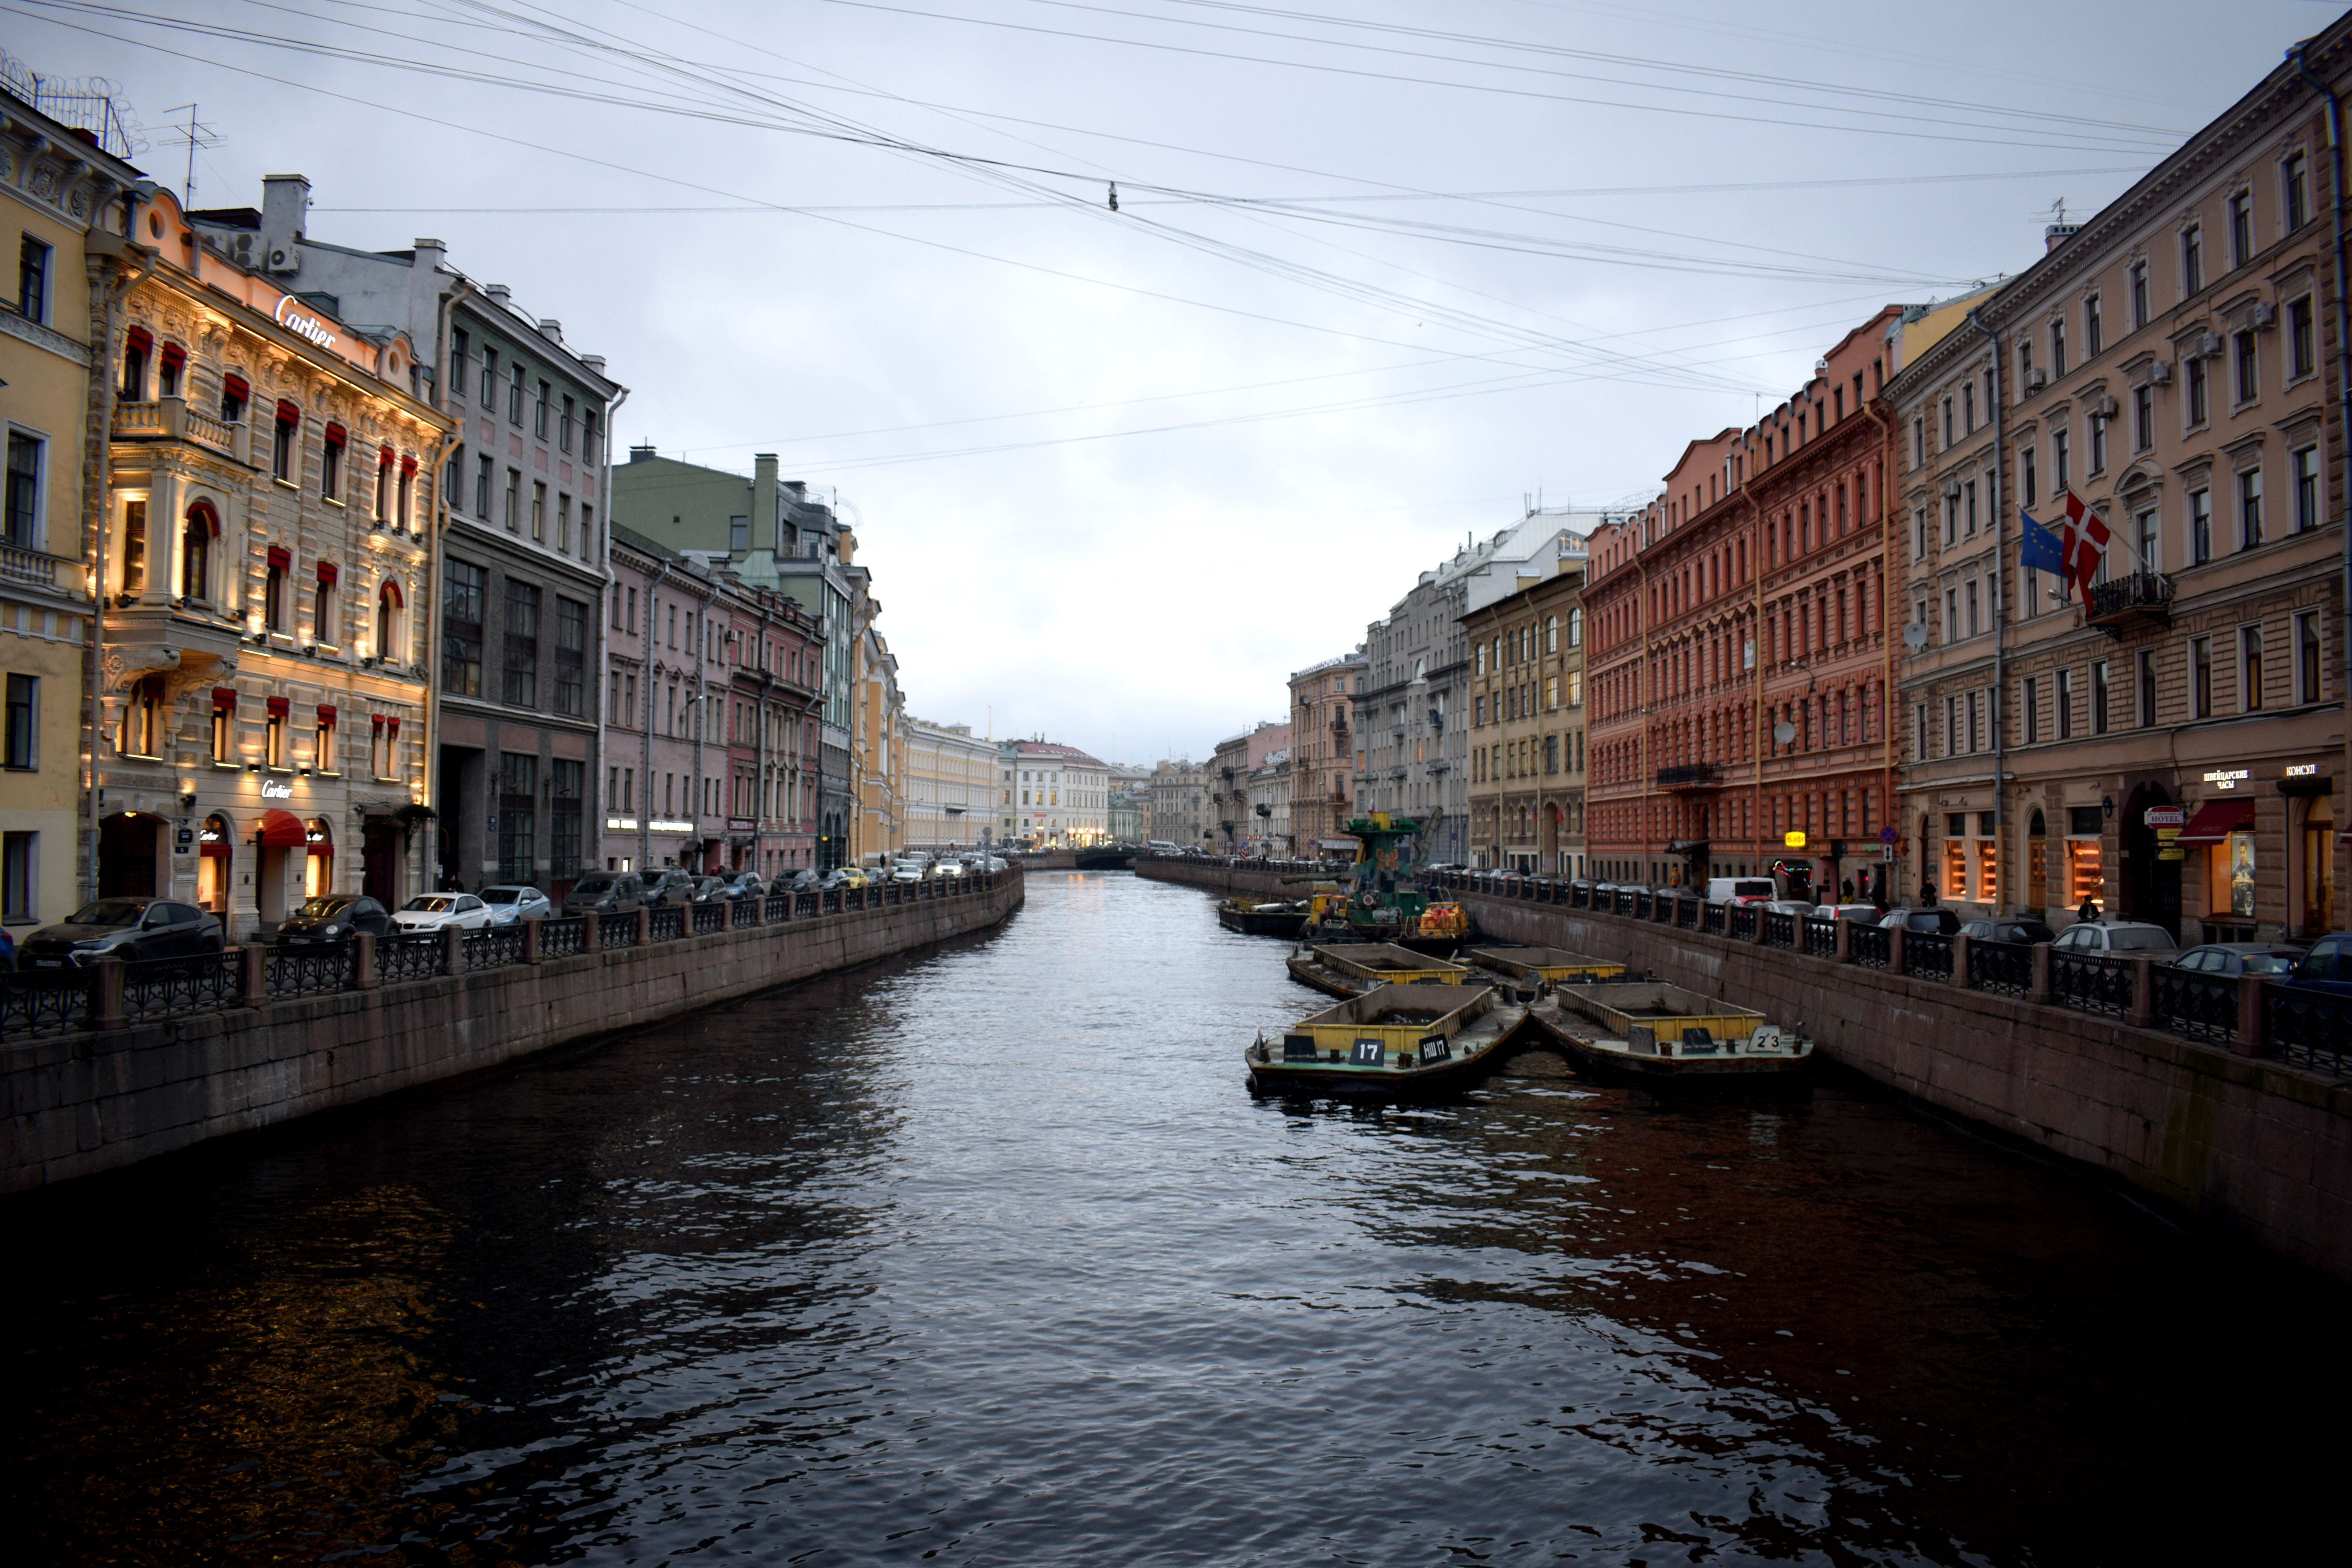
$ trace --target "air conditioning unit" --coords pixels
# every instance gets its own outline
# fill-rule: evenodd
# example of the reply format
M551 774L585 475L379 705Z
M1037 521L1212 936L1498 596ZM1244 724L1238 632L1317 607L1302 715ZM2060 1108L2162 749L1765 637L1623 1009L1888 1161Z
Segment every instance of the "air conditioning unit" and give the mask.
M2200 335L2197 342L2196 352L2201 357L2211 357L2220 355L2223 351L2223 341L2219 334L2208 331Z
M2103 395L2088 403L2086 406L2088 414L2099 418L2112 418L2117 411L2117 405L2114 398Z
M2154 385L2168 384L2171 379L2172 366L2170 362L2159 361L2150 362L2145 368L2143 379L2145 384Z
M2277 316L2276 305L2267 302L2257 302L2248 311L2247 319L2250 326L2258 329L2267 328L2274 325Z
M299 271L299 265L298 254L292 248L273 248L268 255L266 270L274 274L285 274Z
M2040 391L2047 386L2049 379L2048 373L2042 369L2036 368L2027 373L2026 384L2029 391Z

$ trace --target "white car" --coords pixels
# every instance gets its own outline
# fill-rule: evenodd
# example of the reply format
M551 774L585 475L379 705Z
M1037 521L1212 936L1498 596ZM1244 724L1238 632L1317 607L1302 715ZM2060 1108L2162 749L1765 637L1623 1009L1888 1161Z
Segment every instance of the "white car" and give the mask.
M424 934L453 927L462 930L486 929L494 922L491 909L478 896L462 893L439 893L416 895L394 916L394 924L402 934Z
M958 860L943 859L934 864L930 869L931 876L938 879L950 878L961 878L965 872L965 866Z
M493 925L513 925L523 920L553 918L555 912L551 900L541 891L534 887L517 885L501 885L484 888L478 898L488 907Z
M909 860L902 860L895 865L889 874L889 880L900 883L918 883L924 879L925 868L920 863Z
M2169 961L2178 951L2177 942L2161 927L2150 923L2122 921L2111 921L2102 920L2087 922L2078 922L2059 932L2052 945L2054 952L2074 954L2091 953L2116 956L2146 954L2159 961Z

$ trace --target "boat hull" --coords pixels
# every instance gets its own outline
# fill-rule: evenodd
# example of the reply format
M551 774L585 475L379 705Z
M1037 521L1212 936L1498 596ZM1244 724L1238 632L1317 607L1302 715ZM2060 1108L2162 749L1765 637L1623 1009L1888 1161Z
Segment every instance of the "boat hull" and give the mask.
M1809 1047L1801 1053L1725 1052L1714 1055L1670 1056L1633 1052L1618 1042L1603 1043L1563 1026L1558 1017L1538 1013L1531 1017L1531 1036L1555 1047L1579 1069L1596 1077L1653 1088L1683 1090L1719 1089L1759 1090L1779 1087L1801 1087L1808 1082L1816 1056Z
M1309 918L1302 913L1264 914L1219 908L1218 921L1224 928L1243 934L1272 936L1294 940L1304 934Z

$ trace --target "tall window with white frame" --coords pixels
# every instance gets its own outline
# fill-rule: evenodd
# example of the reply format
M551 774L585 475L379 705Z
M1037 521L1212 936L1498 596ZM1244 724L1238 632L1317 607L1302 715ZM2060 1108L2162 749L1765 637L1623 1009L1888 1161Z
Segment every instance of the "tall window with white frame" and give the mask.
M2241 627L2239 641L2240 667L2242 692L2241 711L2254 712L2262 710L2264 702L2263 663L2263 629L2258 625Z
M2186 424L2192 429L2207 423L2210 417L2210 367L2208 360L2200 353L2184 355L2182 365Z
M2146 327L2150 320L2150 306L2148 284L2148 265L2145 258L2134 260L2127 271L2129 303L2132 324L2135 330Z
M2156 721L2158 692L2155 657L2153 649L2140 649L2137 656L2137 689L2136 722L2141 728L2154 727Z
M2137 572L2157 573L2161 571L2160 511L2158 507L2150 506L2137 511L2134 521L2134 547L2137 556L2132 569Z
M2263 543L2263 475L2260 467L2242 470L2236 477L2236 484L2242 551L2253 549Z
M2306 294L2289 301L2286 310L2286 338L2289 379L2294 380L2311 375L2315 369L2315 318L2312 295Z
M22 549L42 548L40 516L41 484L45 443L38 436L11 428L6 434L5 514L0 514L0 535L8 545Z
M2202 291L2205 285L2201 225L2191 224L2181 231L2179 240L2181 291L2183 299L2190 298Z
M2253 401L2259 396L2260 382L2257 335L2252 330L2238 331L2232 337L2233 394L2234 404L2242 405Z
M2073 673L2071 668L2061 667L2055 673L2053 690L2053 733L2057 740L2072 739L2074 725L2073 704Z
M2289 468L2293 498L2294 531L2299 533L2316 529L2321 523L2321 509L2318 447L2314 445L2296 447L2289 454Z
M2227 204L2227 214L2230 234L2231 267L2242 267L2250 262L2255 250L2252 198L2250 191L2241 190L2230 195Z
M2282 226L2284 233L2291 234L2309 221L2312 211L2308 155L2299 148L2290 152L2281 163Z
M2144 453L2153 448L2155 438L2155 390L2150 384L2143 384L2133 388L2133 440L2135 453Z
M2201 564L2210 560L2212 552L2211 530L2211 493L2210 488L2200 487L2189 492L2187 501L2189 565Z
M2322 647L2321 613L2315 610L2297 612L2294 617L2295 700L2299 705L2321 700L2322 684Z

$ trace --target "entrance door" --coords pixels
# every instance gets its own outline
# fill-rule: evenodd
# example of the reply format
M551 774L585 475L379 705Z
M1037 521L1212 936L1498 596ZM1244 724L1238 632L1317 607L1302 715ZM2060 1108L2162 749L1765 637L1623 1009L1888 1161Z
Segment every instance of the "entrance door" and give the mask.
M2306 939L2318 936L2333 930L2334 896L2335 824L2330 798L2324 795L2313 797L2305 818L2303 839L2302 932Z
M403 837L400 828L391 822L370 820L363 828L362 853L362 891L389 909L398 909L398 885Z
M157 839L162 819L137 813L122 813L104 818L100 825L100 884L98 891L100 897L156 897L161 891L157 885Z
M2026 912L2041 915L2045 913L2049 907L2046 819L2038 808L2032 813L2027 829L2026 848L2028 888Z
M2180 861L2160 859L2161 844L2144 818L2147 808L2174 805L2168 792L2156 784L2144 784L2130 794L2120 832L2122 912L2131 919L2158 924L2179 940L2180 926Z

